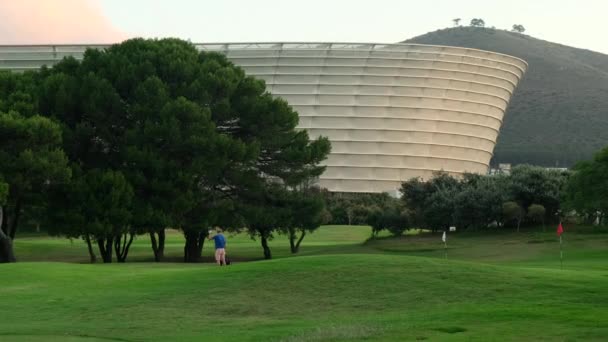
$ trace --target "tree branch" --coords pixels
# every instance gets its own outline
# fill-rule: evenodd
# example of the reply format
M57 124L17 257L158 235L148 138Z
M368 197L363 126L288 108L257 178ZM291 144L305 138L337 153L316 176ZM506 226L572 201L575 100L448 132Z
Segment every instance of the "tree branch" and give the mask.
M306 230L305 232L303 229L302 234L296 244L296 249L299 249L299 247L306 234Z

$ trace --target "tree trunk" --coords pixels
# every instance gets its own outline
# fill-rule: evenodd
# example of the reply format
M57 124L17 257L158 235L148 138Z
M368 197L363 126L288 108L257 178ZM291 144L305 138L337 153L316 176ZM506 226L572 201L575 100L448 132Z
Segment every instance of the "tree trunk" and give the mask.
M302 233L296 244L296 253L300 252L299 251L299 250L301 243L306 235L306 231L302 231Z
M116 254L117 261L120 263L124 263L128 255L129 249L132 243L135 234L129 233L124 233L115 237L114 242L114 247Z
M9 226L8 236L9 236L11 240L14 240L16 233L18 225L19 220L21 215L22 204L21 200L17 199L12 219L8 222Z
M543 232L546 232L545 221L545 220L543 217L542 220Z
M199 232L198 243L198 254L200 258L202 255L204 244L207 236L203 231Z
M1 234L0 232L0 263L3 263L16 262L16 260L13 247L12 240L2 232Z
M90 263L96 263L97 258L92 247L90 236L87 234L85 237L85 241L86 241L90 258Z
M268 245L268 241L266 237L262 237L261 239L261 243L264 251L264 258L267 259L267 260L272 258L271 251Z
M297 235L297 231L295 230L290 230L289 234L290 242L290 246L292 254L295 254L299 252L300 245L306 234L306 232L302 230L302 233L300 237L299 237L296 242Z
M520 224L522 220L522 219L520 216L517 221L517 231L519 234L520 230Z
M296 248L295 242L296 238L295 231L294 229L289 229L289 240L291 253L293 254L297 253Z
M150 232L150 235L152 247L154 253L154 257L156 262L160 262L164 257L165 237L165 229L162 229L157 232ZM158 239L157 241L156 234L158 234Z
M7 220L4 220L4 213L6 212L7 208L4 206L0 206L0 230L1 230L6 234L8 234L8 229Z
M205 233L201 231L188 231L184 231L184 234L186 241L184 248L184 262L192 263L199 262L201 257L205 237Z
M16 262L16 259L14 253L12 241L10 237L6 235L3 229L3 217L4 209L0 205L0 263Z
M104 263L111 263L112 261L112 249L113 237L108 237L106 238L99 238L97 241L101 256Z

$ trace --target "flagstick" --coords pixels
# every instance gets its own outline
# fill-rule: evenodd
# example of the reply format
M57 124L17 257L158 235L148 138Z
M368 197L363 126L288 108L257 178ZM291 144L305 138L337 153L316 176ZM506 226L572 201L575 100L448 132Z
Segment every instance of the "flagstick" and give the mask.
M448 260L447 259L447 243L448 242L444 241L444 259Z
M562 237L560 234L560 269L563 269L563 259L562 242Z

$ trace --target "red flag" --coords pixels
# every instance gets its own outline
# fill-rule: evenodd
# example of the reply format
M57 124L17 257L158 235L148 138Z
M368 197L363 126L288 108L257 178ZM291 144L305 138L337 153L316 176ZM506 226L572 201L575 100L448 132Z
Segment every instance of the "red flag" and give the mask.
M561 236L561 235L563 232L564 231L562 226L561 222L560 222L557 228L557 235L560 236Z

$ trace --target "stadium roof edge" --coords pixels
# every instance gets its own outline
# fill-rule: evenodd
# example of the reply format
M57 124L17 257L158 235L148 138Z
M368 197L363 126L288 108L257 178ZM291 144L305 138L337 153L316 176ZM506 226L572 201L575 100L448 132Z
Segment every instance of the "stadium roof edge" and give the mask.
M235 45L258 44L333 44L356 45L381 45L404 46L420 46L437 47L450 48L487 53L504 56L518 60L528 66L528 63L524 60L518 57L492 51L470 48L456 46L427 44L405 43L392 43L370 42L350 42L328 41L263 41L241 42L235 41L237 42L190 42L195 45ZM48 44L0 44L0 48L5 47L33 47L56 46L64 47L71 46L102 47L107 47L118 43L90 43L92 44L83 43L65 44L67 43L56 44L50 43Z

